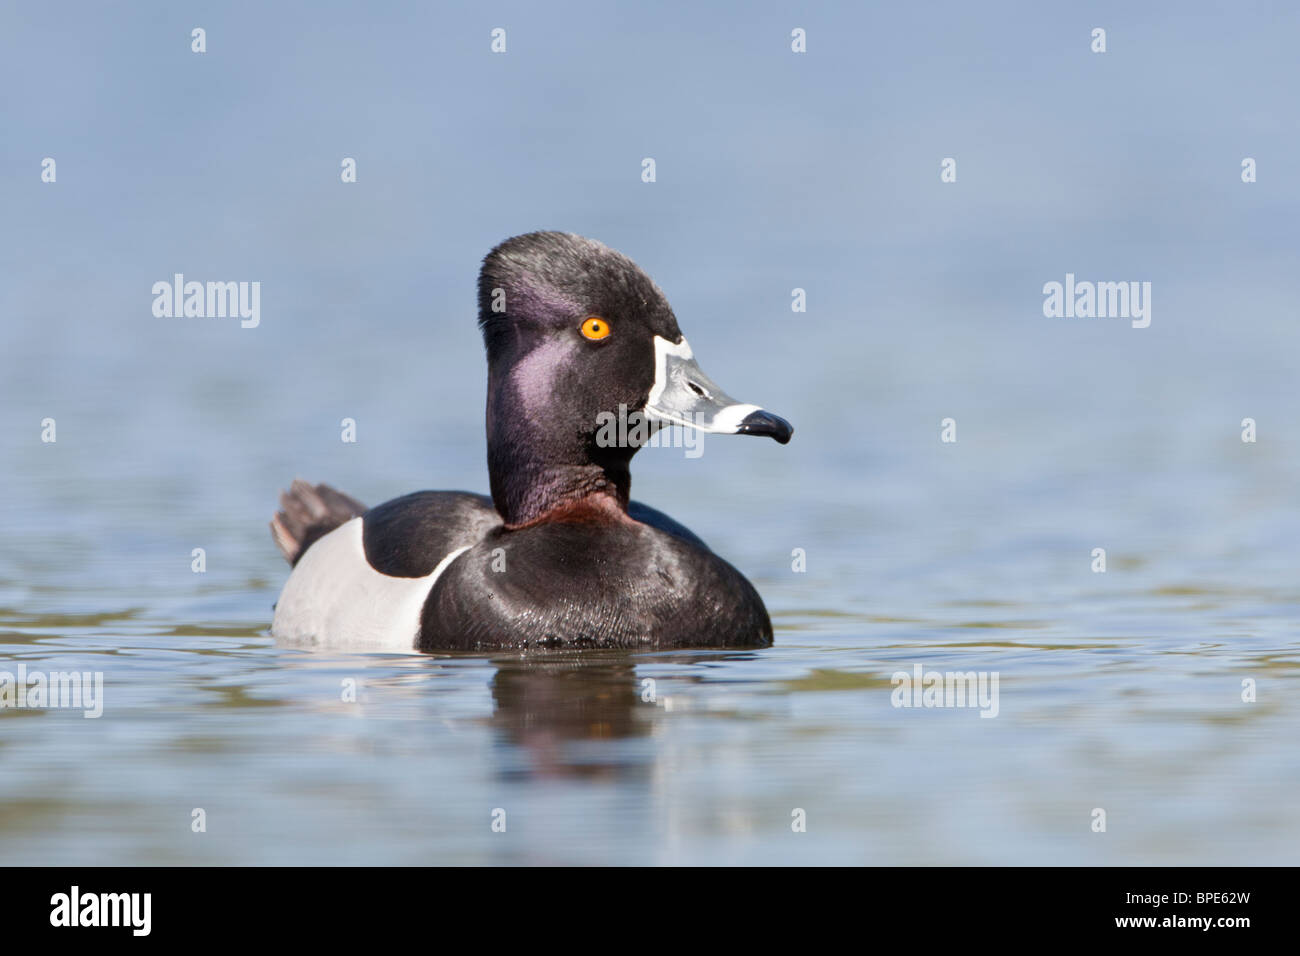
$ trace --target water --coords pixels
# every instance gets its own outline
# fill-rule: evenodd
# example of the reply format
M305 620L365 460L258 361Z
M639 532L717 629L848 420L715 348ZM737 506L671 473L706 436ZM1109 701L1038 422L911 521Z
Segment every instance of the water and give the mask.
M966 442L900 458L873 477L870 503L849 504L853 481L829 484L821 502L792 507L816 424L784 450L764 441L733 449L711 440L698 462L661 450L641 465L721 550L751 576L771 607L778 643L765 651L640 654L351 656L276 649L265 630L284 570L254 510L245 516L220 482L191 477L213 500L160 508L159 480L112 473L140 468L125 454L105 476L37 456L66 453L64 442L28 453L35 474L12 489L0 611L0 668L103 671L106 713L95 721L67 711L0 711L0 827L6 863L838 862L842 863L1293 862L1296 843L1297 597L1289 554L1295 531L1238 504L1266 499L1262 470L1187 488L1171 470L1147 473L1148 491L1098 473L1050 492L1051 476L971 483L958 463ZM928 669L1000 673L999 713L892 708L890 675L919 663ZM1111 544L1106 574L1090 571L1093 542ZM190 549L207 546L207 573L190 572ZM806 548L808 571L790 571L789 550ZM189 832L194 807L207 811L207 834ZM1107 834L1089 830L1094 807L1108 812ZM792 809L807 811L808 833L790 832ZM1242 678L1257 681L1257 702L1240 701ZM495 808L507 810L507 834L490 831ZM360 687L355 704L342 701L345 680Z
M811 23L808 60L785 59L786 17L666 12L650 24L576 5L560 15L512 8L512 52L503 61L449 38L485 32L469 13L300 17L236 6L210 17L207 60L172 46L189 29L139 13L15 14L0 61L14 98L6 113L0 428L0 669L102 671L105 713L0 709L0 863L11 864L278 863L1295 863L1299 846L1299 421L1295 408L1295 183L1275 174L1247 187L1236 176L1241 155L1295 155L1285 91L1294 89L1293 18L1268 31L1214 12L1171 25L1119 7L1102 13L1121 43L1103 62L1074 57L1076 27L1030 9L1002 21L955 10L870 23ZM639 259L664 287L705 370L740 400L760 402L796 425L792 444L709 436L698 460L670 448L645 450L634 463L633 495L683 521L754 581L774 617L774 648L728 653L353 656L277 648L266 631L286 570L265 529L278 491L296 476L328 481L371 504L420 487L485 490L481 353L471 311L476 260L499 238L542 225L594 234ZM263 324L152 318L150 286L179 270L195 278L263 281ZM1043 318L1041 286L1065 276L1153 282L1153 325ZM892 707L892 674L924 670L997 672L999 712ZM356 187L336 183L342 155L360 156ZM43 154L60 158L57 186L32 173ZM938 185L938 159L956 153L959 183ZM660 182L639 183L639 159L659 156ZM794 286L808 289L809 312L788 311ZM358 443L339 441L342 418L358 421ZM862 31L891 37L861 57ZM1257 420L1259 441L1240 441L1242 418ZM957 443L939 441L945 417L957 420ZM40 442L45 417L57 420L57 443Z

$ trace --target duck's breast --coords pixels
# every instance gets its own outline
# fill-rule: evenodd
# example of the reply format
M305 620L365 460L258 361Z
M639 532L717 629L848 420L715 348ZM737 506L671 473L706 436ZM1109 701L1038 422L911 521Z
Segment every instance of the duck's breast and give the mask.
M648 649L679 647L764 647L772 642L771 622L756 590L736 569L690 538L632 520L598 525L569 522L548 523L513 531L493 530L450 565L431 589L423 610L418 648L478 650L543 647L608 647Z

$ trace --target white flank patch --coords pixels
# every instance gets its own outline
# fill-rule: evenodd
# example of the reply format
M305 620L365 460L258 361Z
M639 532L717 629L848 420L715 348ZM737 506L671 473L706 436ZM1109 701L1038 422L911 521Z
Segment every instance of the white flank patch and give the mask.
M462 547L445 556L428 576L417 578L394 577L377 572L365 559L361 517L353 518L312 544L294 568L277 603L271 631L278 643L343 650L413 652L423 604L440 574L470 546Z

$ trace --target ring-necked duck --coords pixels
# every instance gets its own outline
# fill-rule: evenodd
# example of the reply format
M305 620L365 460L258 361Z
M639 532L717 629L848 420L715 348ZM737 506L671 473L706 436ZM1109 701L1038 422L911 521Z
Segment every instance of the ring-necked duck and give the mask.
M784 445L793 433L788 422L753 405L736 403L700 370L662 292L633 261L597 241L558 232L537 232L506 240L485 258L478 281L479 319L488 357L487 438L491 497L461 492L416 492L370 509L326 485L294 481L271 525L274 540L294 567L276 606L272 633L283 641L362 650L606 647L768 646L773 636L765 605L751 584L690 531L657 510L629 500L629 460L652 431L672 422L714 433L768 435Z

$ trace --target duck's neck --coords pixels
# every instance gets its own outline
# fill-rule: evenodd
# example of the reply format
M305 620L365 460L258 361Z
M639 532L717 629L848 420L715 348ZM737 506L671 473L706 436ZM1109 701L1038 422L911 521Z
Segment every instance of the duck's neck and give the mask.
M508 528L515 528L581 512L614 516L626 512L630 490L630 448L597 448L584 434L580 423L525 414L507 394L490 386L487 413L488 462L492 500Z
M508 528L518 528L581 512L626 512L629 498L630 474L625 465L620 472L594 464L560 465L520 459L514 450L496 456L489 448L489 464L493 502Z

